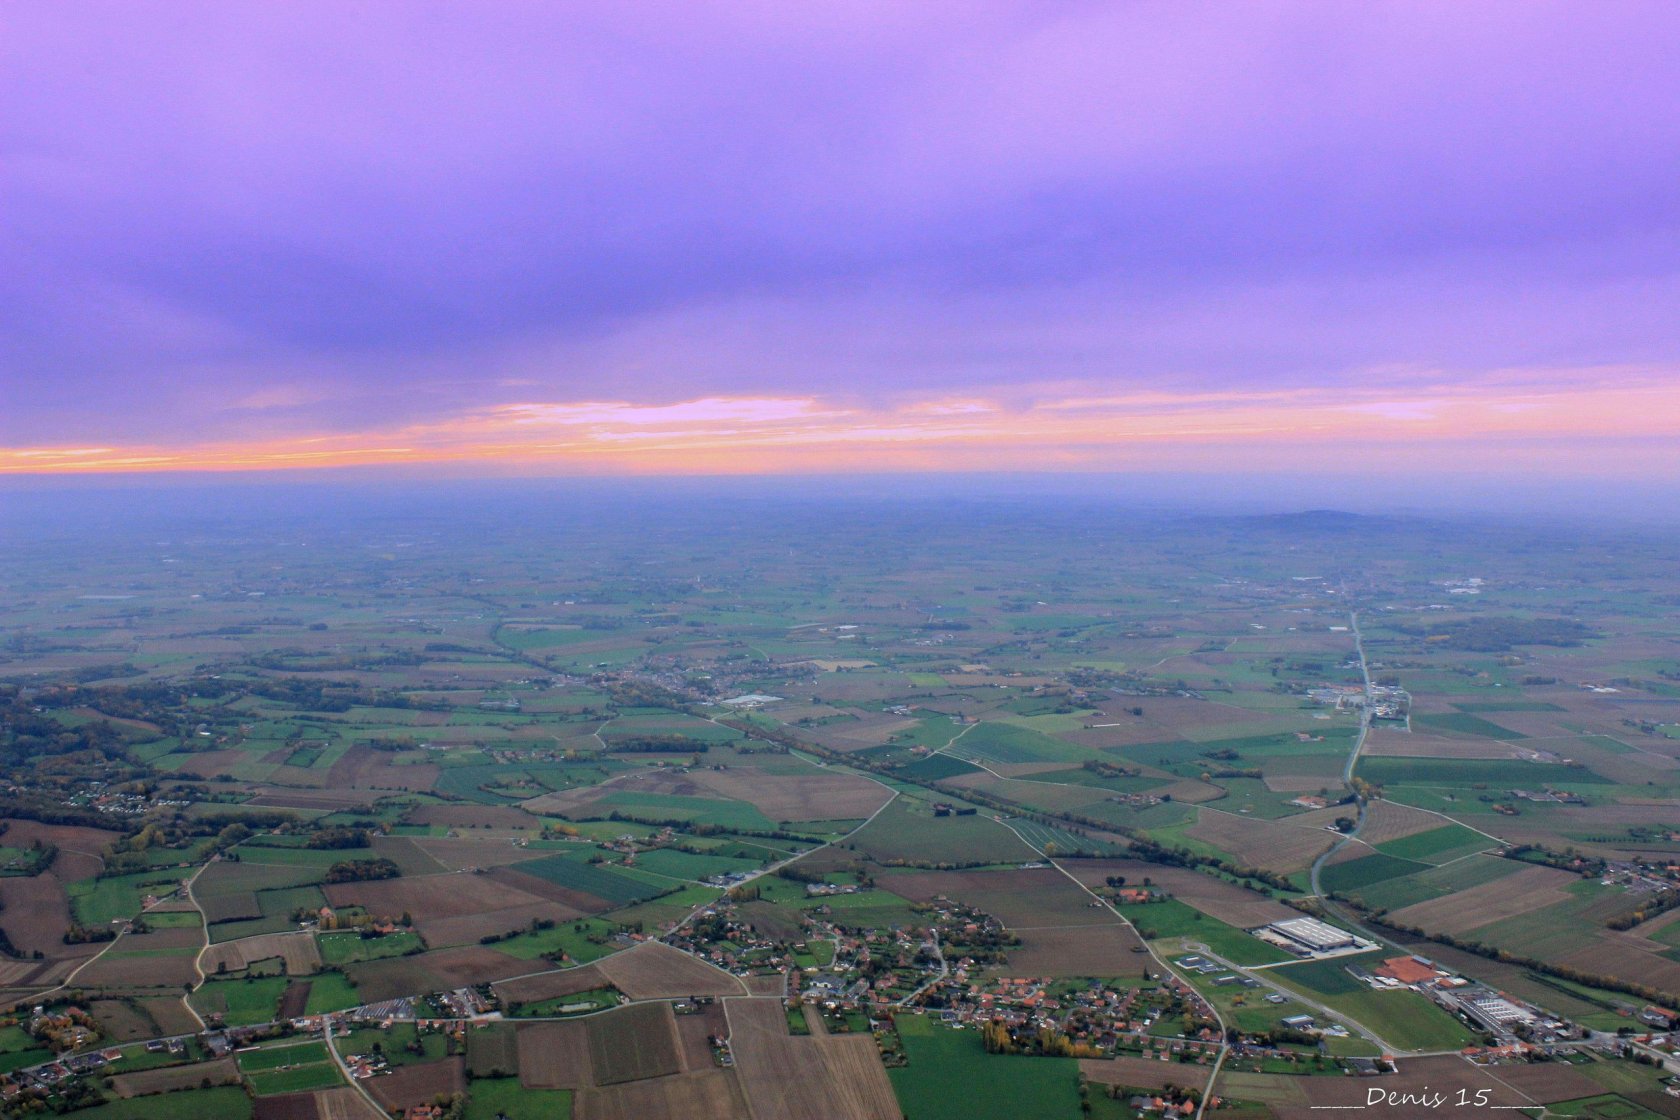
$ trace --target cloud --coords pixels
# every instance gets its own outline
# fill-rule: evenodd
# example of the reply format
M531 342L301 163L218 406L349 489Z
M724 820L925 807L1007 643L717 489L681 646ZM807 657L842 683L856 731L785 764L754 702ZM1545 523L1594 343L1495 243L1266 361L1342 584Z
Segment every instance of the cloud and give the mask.
M1665 3L1300 4L943 4L747 5L652 0L589 10L510 2L467 18L445 5L181 1L164 12L81 3L15 5L0 43L0 256L1 442L12 445L216 446L294 440L447 426L529 404L665 408L705 401L813 401L816 409L894 418L858 429L903 431L905 409L998 409L1018 419L1038 395L1182 411L1230 399L1316 402L1320 390L1364 396L1375 377L1402 402L1437 380L1495 390L1511 368L1554 380L1680 360L1680 204L1667 155L1680 149L1680 104L1667 45L1680 17Z

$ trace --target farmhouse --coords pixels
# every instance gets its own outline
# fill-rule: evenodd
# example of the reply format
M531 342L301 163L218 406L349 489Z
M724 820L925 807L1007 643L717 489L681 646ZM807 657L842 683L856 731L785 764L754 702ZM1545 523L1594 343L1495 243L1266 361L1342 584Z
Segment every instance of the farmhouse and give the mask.
M1323 952L1356 945L1359 941L1352 934L1314 918L1302 917L1275 922L1265 927L1310 952Z

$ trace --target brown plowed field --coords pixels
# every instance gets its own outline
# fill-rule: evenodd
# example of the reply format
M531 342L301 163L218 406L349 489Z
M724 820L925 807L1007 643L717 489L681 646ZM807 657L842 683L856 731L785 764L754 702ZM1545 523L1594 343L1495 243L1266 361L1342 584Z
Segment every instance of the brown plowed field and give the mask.
M1100 1085L1119 1085L1141 1089L1162 1089L1169 1086L1200 1087L1206 1083L1206 1071L1201 1067L1134 1057L1120 1056L1112 1059L1084 1059L1079 1061L1080 1072L1092 1083Z
M345 788L327 788L306 790L286 789L271 789L253 798L245 804L255 806L285 808L334 810L367 807L374 798L367 793ZM308 770L300 770L301 774L310 776L324 782L326 775L312 775ZM292 771L299 768L285 768Z
M696 771L692 776L703 787L718 796L749 802L772 821L838 820L867 817L881 807L891 796L891 792L873 781L850 775L830 773L803 775L768 774L748 769L732 769L724 771Z
M609 1085L670 1075L681 1071L682 1064L673 1015L669 1003L655 1002L628 1005L587 1019L589 1051L594 1084Z
M517 807L468 804L434 804L417 806L407 814L407 820L415 824L467 829L535 830L540 828L540 821Z
M1240 860L1277 873L1287 874L1306 869L1317 855L1335 842L1334 837L1320 829L1297 827L1286 822L1254 819L1203 808L1199 813L1197 824L1186 830L1186 836L1217 846Z
M709 1035L728 1037L728 1025L723 1001L717 1001L701 1007L693 1013L675 1016L685 1070L696 1071L712 1068L713 1063Z
M733 1070L711 1069L701 1072L675 1075L601 1088L583 1089L574 1100L574 1120L738 1120L747 1115L746 1103Z
M261 908L253 892L245 891L205 895L195 891L207 922L213 923L262 918Z
M581 891L567 888L519 871L511 867L497 867L487 871L484 877L512 891L520 892L551 901L577 910L583 913L598 913L615 908L612 903Z
M440 1094L447 1096L466 1089L464 1062L460 1055L433 1062L395 1066L389 1074L367 1079L363 1083L387 1110L405 1110L414 1106L429 1103Z
M158 950L176 950L190 948L195 951L206 943L202 927L156 929L151 932L124 934L122 950L128 952Z
M43 962L0 960L0 989L31 985L46 969Z
M1579 1071L1575 1066L1561 1062L1501 1065L1491 1071L1495 1077L1536 1101L1546 1103L1578 1099L1600 1094L1605 1090L1600 1084Z
M56 846L63 851L97 857L108 845L119 837L120 833L108 830L81 826L49 824L28 819L6 818L7 827L2 841L9 847L28 847L35 841ZM62 875L66 869L55 867Z
M1373 845L1445 826L1449 821L1437 815L1396 802L1380 799L1368 803L1364 824L1360 832L1360 838ZM1346 815L1346 806L1327 809L1303 815L1300 820L1311 817L1321 824L1331 824L1335 816Z
M98 1024L104 1039L117 1042L156 1037L160 1031L149 1015L119 1000L95 1000L89 1006L89 1010Z
M736 977L673 947L657 942L646 942L631 949L600 960L594 965L612 984L634 999L683 998L693 996L746 995L746 989Z
M490 868L531 859L546 854L519 847L507 839L463 838L422 838L414 838L415 844L448 870L459 870L472 867Z
M319 1120L389 1120L371 1105L353 1088L344 1086L337 1088L315 1092L314 1098Z
M1434 735L1421 731L1409 733L1377 729L1368 735L1362 754L1374 757L1411 757L1457 759L1502 759L1520 757L1522 753L1514 745L1491 738L1456 738ZM1503 719L1505 715L1501 714L1495 719Z
M1134 974L1149 958L1132 950L1144 944L1131 927L1115 921L1107 925L1086 925L1069 927L1020 929L1015 931L1021 939L1021 945L1007 950L1007 963L994 971L999 975L1025 977L1110 977Z
M607 986L608 980L595 964L581 966L497 983L494 987L496 993L501 999L528 1003L564 997L580 992Z
M206 1077L214 1084L239 1083L240 1077L238 1067L230 1057L217 1060L117 1075L113 1079L113 1088L120 1097L126 1098L198 1087Z
M294 976L308 975L321 971L322 963L313 935L303 932L259 935L213 945L204 954L201 964L207 974L216 975L219 966L225 964L227 972L237 972L260 960L278 957L284 960L288 974Z
M349 966L346 970L364 1002L372 1003L424 992L443 991L488 982L530 971L532 964L483 947L460 947L432 951L414 956L375 961Z
M0 901L4 902L0 915L0 924L15 947L24 953L40 952L52 958L82 958L99 951L104 946L95 944L65 945L61 937L73 923L63 884L55 872L50 870L34 877L12 877L0 879Z
M182 951L159 956L122 957L124 937L114 944L111 950L78 973L76 979L78 984L93 989L178 987L198 979L192 964L197 950Z
M1452 894L1397 910L1392 916L1394 921L1430 932L1462 933L1495 921L1554 905L1562 906L1574 900L1562 888L1578 880L1578 876L1543 866L1525 867L1515 874Z
M801 926L788 910L767 902L755 900L736 905L735 914L737 920L747 924L764 936L779 941L797 941L802 939Z
M589 808L605 793L611 791L614 786L588 787L544 794L520 803L520 807L533 814L557 816L587 816Z
M256 1099L251 1120L320 1120L322 1114L319 1108L318 1093L299 1093L283 1094Z
M1457 1100L1460 1089L1473 1101L1478 1090L1487 1090L1487 1105L1509 1108L1603 1093L1603 1088L1565 1065L1554 1070L1543 1067L1501 1066L1484 1070L1456 1056L1444 1056L1401 1060L1398 1073L1379 1079L1381 1088L1391 1092L1416 1094L1443 1093L1449 1103ZM1309 1107L1364 1105L1371 1080L1358 1078L1295 1077L1309 1104L1276 1106L1273 1111L1289 1120L1311 1120L1319 1115ZM1434 1108L1410 1104L1380 1105L1383 1115L1401 1120L1425 1120L1458 1110L1451 1107Z
M235 767L247 761L250 757L246 752L238 750L221 750L195 753L175 770L177 777L211 779L226 773Z
M519 1076L522 1087L541 1089L578 1089L593 1084L588 1027L584 1021L550 1022L519 1025L517 1043Z
M514 889L488 876L468 873L446 873L424 876L330 885L323 887L328 899L334 906L361 905L374 915L396 917L406 912L420 923L465 915L472 916L513 907L542 903L543 899Z
M1676 996L1680 996L1680 963L1643 949L1639 938L1623 933L1604 930L1599 932L1592 947L1564 956L1560 963L1591 973L1611 975L1644 983ZM1660 950L1667 951L1669 947L1661 944Z
M440 767L435 764L392 765L389 754L363 746L354 746L328 770L328 781L333 787L343 789L409 790L420 791L431 790L439 775Z
M390 859L397 864L403 876L421 876L440 873L450 870L417 844L413 838L400 836L375 836L371 842L372 855Z
M484 937L527 928L533 919L563 922L585 915L583 911L552 902L538 901L533 903L476 914L467 914L444 918L416 918L415 927L431 947L476 944Z
M789 1036L780 999L733 999L726 1004L737 1071L752 1120L900 1120L901 1114L873 1039L862 1035L841 1035L824 1038Z
M742 981L751 995L764 997L781 998L788 987L783 973L762 974L743 977Z
M489 1025L480 1023L473 1026L467 1034L467 1068L473 1077L497 1077L517 1075L519 1066L516 1028L512 1024L500 1023Z
M281 1020L288 1020L300 1017L305 1012L312 985L307 981L295 981L288 984L284 990L278 1003L277 1018Z
M1219 920L1241 928L1249 928L1296 916L1298 912L1248 889L1191 869L1171 867L1133 860L1066 860L1062 864L1083 883L1095 889L1100 888L1109 876L1124 876L1130 885L1141 886L1145 877L1171 895Z
M155 1035L172 1035L193 1033L201 1029L200 1025L176 996L140 998L137 1003L158 1026Z

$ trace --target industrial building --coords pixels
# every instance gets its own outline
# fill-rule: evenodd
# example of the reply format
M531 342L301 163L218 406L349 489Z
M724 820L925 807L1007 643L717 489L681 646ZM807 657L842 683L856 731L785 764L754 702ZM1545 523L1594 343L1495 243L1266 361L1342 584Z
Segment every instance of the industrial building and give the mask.
M1309 952L1318 953L1358 945L1358 940L1353 934L1311 917L1302 917L1275 922L1266 927Z

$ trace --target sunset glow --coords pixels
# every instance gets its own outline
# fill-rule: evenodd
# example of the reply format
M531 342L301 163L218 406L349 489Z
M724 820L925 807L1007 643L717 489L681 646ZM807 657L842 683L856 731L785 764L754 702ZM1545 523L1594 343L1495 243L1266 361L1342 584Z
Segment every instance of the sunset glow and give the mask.
M420 426L264 441L95 448L25 448L0 451L0 471L21 472L217 471L437 464L557 467L579 472L676 473L1018 469L1109 470L1162 462L1193 469L1200 460L1264 464L1286 454L1311 461L1356 443L1378 459L1425 461L1442 444L1463 445L1472 460L1490 466L1513 457L1526 466L1556 451L1534 451L1532 441L1599 439L1676 440L1654 459L1680 470L1680 380L1644 378L1627 371L1600 371L1617 389L1472 389L1441 385L1396 396L1379 389L1173 395L1159 392L1121 396L907 401L892 407L849 406L808 397L716 397L654 405L609 401L515 403Z

